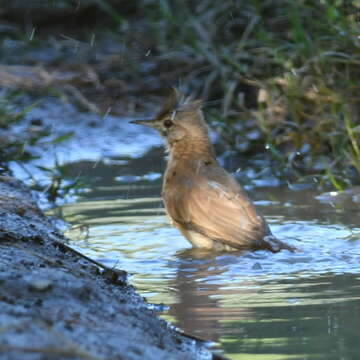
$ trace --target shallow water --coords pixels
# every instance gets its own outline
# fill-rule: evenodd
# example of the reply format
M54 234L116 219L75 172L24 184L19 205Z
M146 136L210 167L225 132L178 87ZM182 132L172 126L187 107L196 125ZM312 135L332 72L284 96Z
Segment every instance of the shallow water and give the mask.
M312 190L293 191L286 187L251 188L249 182L250 195L269 222L274 233L281 239L299 248L301 252L294 254L284 251L275 255L262 251L240 255L225 253L217 254L192 250L188 242L169 224L159 197L163 165L157 150L142 158L136 159L125 158L97 162L85 161L75 162L72 167L74 177L79 171L92 178L93 184L76 202L56 209L56 213L76 226L67 233L74 247L109 266L115 266L128 271L132 274L130 281L149 302L168 305L168 309L161 316L189 334L215 342L215 346L231 359L358 359L358 336L360 325L360 248L359 205L354 203L321 204Z

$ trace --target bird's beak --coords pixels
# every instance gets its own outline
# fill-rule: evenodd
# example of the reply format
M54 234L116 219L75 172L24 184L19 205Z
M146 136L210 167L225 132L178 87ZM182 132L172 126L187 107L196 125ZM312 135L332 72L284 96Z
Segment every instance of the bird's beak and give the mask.
M130 121L131 124L135 124L148 126L154 128L155 126L155 119L151 118L146 118L148 119L142 119L134 120Z

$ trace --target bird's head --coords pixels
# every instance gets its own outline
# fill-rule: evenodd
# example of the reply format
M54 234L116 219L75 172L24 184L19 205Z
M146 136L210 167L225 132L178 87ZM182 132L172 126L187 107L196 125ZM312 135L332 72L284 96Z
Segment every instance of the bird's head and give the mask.
M167 142L171 146L185 139L189 140L202 139L200 138L208 139L208 129L204 119L201 107L203 103L199 100L193 100L189 97L186 97L180 92L177 89L173 88L158 114L153 119L147 120L137 120L131 121L131 123L145 125L153 128L159 131L161 135Z

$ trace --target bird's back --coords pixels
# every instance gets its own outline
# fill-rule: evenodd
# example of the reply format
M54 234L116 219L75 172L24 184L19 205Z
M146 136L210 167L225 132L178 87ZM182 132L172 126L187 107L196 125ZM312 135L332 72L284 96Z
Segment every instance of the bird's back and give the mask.
M272 236L269 228L265 220L256 210L253 204L236 180L229 174L213 159L195 159L170 162L165 175L163 190L163 198L167 212L175 224L181 231L195 246L219 248L229 249L230 248L239 250L246 249L257 249L266 248L272 251L278 251L269 244L268 239Z

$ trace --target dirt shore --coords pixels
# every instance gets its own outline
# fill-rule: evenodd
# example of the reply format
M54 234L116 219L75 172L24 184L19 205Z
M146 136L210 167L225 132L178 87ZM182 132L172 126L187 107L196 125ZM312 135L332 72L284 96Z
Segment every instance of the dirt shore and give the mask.
M0 356L0 360L76 359L215 359L214 355L200 342L183 335L173 329L164 321L159 319L156 314L126 281L126 271L115 271L99 266L71 250L66 244L66 240L37 206L27 188L19 181L7 176L0 176Z

